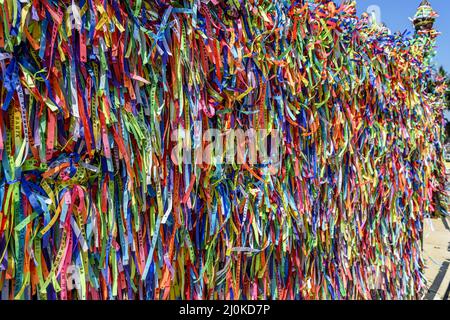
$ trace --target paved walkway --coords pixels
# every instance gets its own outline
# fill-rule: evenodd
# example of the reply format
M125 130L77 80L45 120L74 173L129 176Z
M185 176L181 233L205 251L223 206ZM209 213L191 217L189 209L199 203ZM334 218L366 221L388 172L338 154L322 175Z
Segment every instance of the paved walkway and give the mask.
M428 300L450 300L449 293L450 295L450 217L445 218L431 219L425 219L424 235L423 255L425 259L425 276L429 290L425 297Z

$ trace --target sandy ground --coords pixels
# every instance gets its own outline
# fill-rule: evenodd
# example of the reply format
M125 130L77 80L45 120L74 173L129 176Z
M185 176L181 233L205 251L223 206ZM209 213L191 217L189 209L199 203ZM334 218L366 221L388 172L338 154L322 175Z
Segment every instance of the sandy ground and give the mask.
M446 218L432 219L425 219L424 234L423 255L425 259L425 276L429 290L424 299L433 300L450 300L449 296L450 286L450 217Z

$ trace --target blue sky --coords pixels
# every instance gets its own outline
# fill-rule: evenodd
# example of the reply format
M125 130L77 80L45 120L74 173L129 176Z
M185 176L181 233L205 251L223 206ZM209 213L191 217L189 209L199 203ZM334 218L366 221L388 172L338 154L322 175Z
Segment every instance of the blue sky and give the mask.
M358 12L360 14L365 11L371 5L376 5L380 7L382 20L393 32L400 31L409 30L413 32L412 24L408 18L413 17L421 0L357 0ZM450 73L450 0L429 0L433 8L437 11L440 16L436 22L435 28L442 33L437 42L437 51L436 64L444 66L447 72Z

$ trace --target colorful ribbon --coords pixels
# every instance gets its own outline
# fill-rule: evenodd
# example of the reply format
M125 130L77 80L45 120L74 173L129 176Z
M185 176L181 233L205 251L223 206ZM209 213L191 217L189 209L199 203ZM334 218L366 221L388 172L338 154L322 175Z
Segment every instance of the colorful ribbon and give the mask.
M425 287L420 242L424 216L445 211L440 178L444 169L441 152L444 84L437 84L431 62L434 33L389 34L386 29L355 15L355 4L345 0L340 6L331 1L237 0L220 1L2 0L0 14L1 107L0 116L0 281L1 299L411 299L420 297ZM215 155L197 164L198 152L211 143L202 139L209 128L224 132L253 129L276 129L282 136L280 164L220 163ZM174 158L177 144L191 151L187 162L176 164ZM263 148L260 138L255 138L257 149Z

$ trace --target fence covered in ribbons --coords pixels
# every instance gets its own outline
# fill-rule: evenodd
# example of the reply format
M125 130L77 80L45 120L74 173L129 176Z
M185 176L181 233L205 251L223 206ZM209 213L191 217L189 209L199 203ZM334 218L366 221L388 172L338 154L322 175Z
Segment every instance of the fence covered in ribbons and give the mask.
M356 16L355 4L345 0L340 6L331 1L249 1L41 0L25 1L3 0L0 11L1 106L0 117L0 299L418 299L424 287L420 241L424 216L443 212L441 175L444 169L441 155L442 93L445 88L436 79L427 54L428 35L388 34L385 29ZM230 130L264 129L281 132L280 163L224 163L217 160L173 162L177 143L193 151L190 160L209 143L201 135L209 129ZM257 139L255 145L261 149L264 142Z

